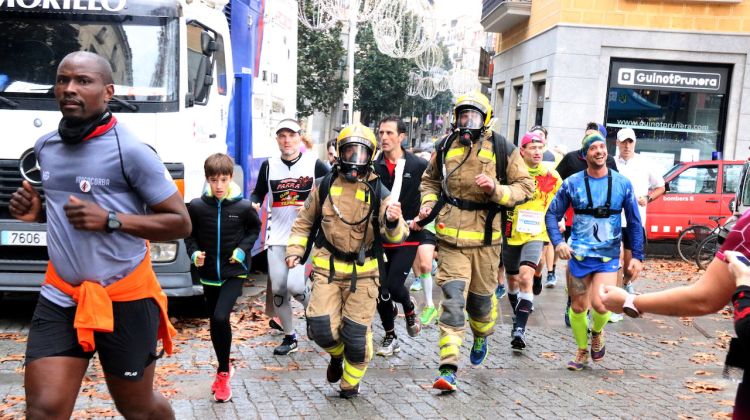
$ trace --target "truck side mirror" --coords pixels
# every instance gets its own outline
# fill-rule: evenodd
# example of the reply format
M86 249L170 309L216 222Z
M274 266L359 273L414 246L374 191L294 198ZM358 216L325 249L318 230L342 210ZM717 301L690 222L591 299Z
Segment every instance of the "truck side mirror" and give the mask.
M201 34L201 47L203 55L210 57L212 56L214 52L218 49L215 41L207 31L203 31Z

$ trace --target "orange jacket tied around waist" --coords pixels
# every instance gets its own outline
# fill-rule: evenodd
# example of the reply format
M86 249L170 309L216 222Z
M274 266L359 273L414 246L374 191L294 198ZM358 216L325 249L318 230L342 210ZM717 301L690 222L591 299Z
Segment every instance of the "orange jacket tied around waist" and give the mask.
M84 351L90 352L95 350L94 332L112 333L114 329L114 324L112 302L123 302L151 298L155 300L160 310L160 322L158 330L158 338L162 340L164 349L167 354L173 354L172 337L178 333L171 324L167 312L167 297L163 292L157 280L150 261L150 251L147 250L144 259L131 273L107 287L93 281L85 281L79 286L70 285L57 274L51 261L49 261L45 277L45 284L49 284L70 296L78 303L74 321L74 327L77 331L78 340Z

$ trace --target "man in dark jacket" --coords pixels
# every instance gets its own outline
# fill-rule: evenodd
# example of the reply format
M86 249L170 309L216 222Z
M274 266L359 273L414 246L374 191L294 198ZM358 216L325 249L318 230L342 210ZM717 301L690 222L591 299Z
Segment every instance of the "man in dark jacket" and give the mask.
M224 154L216 153L205 160L204 169L207 182L209 186L203 196L192 200L189 207L189 212L193 227L191 235L185 240L188 253L199 274L210 317L210 333L219 366L212 388L215 400L221 402L229 401L232 396L229 382L234 370L229 364L229 356L232 336L229 316L237 298L241 295L243 282L247 277L250 261L247 257L258 236L261 224L257 214L249 201L242 199L240 187L231 181L234 165L231 158Z
M408 238L400 244L384 244L386 258L386 277L381 280L380 294L377 307L385 333L381 346L376 354L387 357L401 350L395 332L394 323L398 310L395 303L401 304L405 315L408 335L415 337L421 330L420 322L416 315L416 305L407 288L405 282L414 260L424 232L411 230ZM419 214L420 196L419 189L422 175L427 166L427 162L402 148L402 142L405 137L406 127L403 121L396 116L389 116L380 121L378 132L382 152L374 164L375 170L384 185L394 194L399 192L392 190L395 184L401 184L400 193L397 199L401 204L403 216L408 223ZM398 170L400 160L404 160L403 171Z

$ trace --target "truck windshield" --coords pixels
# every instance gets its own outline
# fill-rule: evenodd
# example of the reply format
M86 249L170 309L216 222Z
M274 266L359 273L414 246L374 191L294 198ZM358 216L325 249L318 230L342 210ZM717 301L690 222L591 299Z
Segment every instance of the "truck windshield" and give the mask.
M52 98L57 66L66 54L76 51L94 52L106 58L112 65L116 96L129 101L144 102L171 102L177 100L177 53L178 27L177 20L172 18L120 16L107 17L99 16L44 15L40 17L28 18L32 14L0 13L0 96L17 99Z

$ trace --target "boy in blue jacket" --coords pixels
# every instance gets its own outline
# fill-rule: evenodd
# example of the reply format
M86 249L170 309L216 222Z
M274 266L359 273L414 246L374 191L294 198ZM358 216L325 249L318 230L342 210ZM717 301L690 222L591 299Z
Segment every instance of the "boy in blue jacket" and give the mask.
M230 313L237 299L241 295L243 282L247 278L250 262L248 257L251 249L259 234L261 223L257 214L249 201L242 199L241 188L232 181L234 164L231 158L225 154L218 153L208 157L203 166L208 187L201 197L192 200L188 208L193 227L191 235L185 239L188 253L199 274L210 318L210 333L218 364L217 373L212 388L214 399L219 402L229 401L232 396L230 380L234 370L229 363L229 358L232 336L230 322Z

